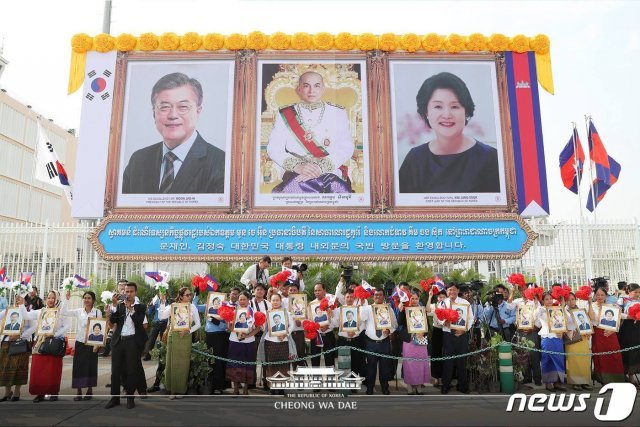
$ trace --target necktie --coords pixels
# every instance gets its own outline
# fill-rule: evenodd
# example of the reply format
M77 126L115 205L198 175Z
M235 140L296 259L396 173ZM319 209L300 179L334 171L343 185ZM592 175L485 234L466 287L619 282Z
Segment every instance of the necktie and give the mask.
M382 330L376 330L376 336L379 338L381 338L383 334Z
M160 185L160 193L168 193L172 186L174 179L174 161L179 159L173 152L169 151L164 156L164 171Z

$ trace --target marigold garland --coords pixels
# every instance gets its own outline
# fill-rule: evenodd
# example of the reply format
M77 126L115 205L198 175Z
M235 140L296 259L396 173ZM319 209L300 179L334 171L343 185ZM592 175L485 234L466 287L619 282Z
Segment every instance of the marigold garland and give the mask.
M356 40L356 44L359 49L363 51L369 51L374 50L378 48L378 37L371 33L363 33L358 36Z
M269 43L269 39L267 35L259 31L252 31L247 36L247 48L254 50L263 50L267 48Z
M157 49L159 45L159 40L158 36L153 33L144 33L139 36L138 41L137 48L142 51L152 51Z
M497 33L493 34L489 37L489 48L491 51L498 52L507 50L509 45L509 38L502 34Z
M339 50L346 51L351 50L355 47L356 43L355 37L351 34L347 32L342 32L337 34L334 40L335 47Z
M297 50L307 50L311 49L313 45L312 42L312 38L310 34L303 32L298 32L293 34L291 38L291 48Z
M466 49L466 38L458 34L450 34L445 41L445 47L448 53L458 53Z
M417 34L409 33L402 36L400 43L402 49L408 52L414 52L418 50L421 46L421 41Z
M538 54L543 55L549 53L550 47L550 42L549 38L545 35L540 34L530 39L530 48Z
M230 50L240 50L246 48L246 37L243 35L238 33L234 33L229 35L225 39L225 47Z
M203 41L202 48L206 50L213 51L223 49L225 40L223 35L218 33L210 33L203 36Z
M379 46L380 50L386 51L388 52L397 50L398 44L398 38L395 34L391 33L385 33L380 36L379 41Z
M327 32L318 32L313 37L313 44L317 50L328 50L333 47L334 39L333 35Z
M441 36L435 33L430 33L422 37L421 45L424 50L428 52L435 52L439 51L443 49L444 41L444 37Z
M71 42L73 52L82 54L87 52L92 49L93 45L93 38L85 33L81 33L73 36Z
M290 46L290 36L282 32L277 32L272 34L269 38L269 47L275 50L287 50Z
M202 44L202 37L198 33L194 32L188 32L183 35L180 39L180 49L187 51L194 51L199 50Z
M473 33L468 36L467 41L467 50L472 51L487 51L488 47L487 38L483 34L477 33Z
M137 42L137 38L132 35L127 33L123 33L116 38L116 42L115 46L118 51L130 51L135 49Z
M175 33L171 32L167 32L160 35L159 42L159 49L166 51L172 51L177 50L180 46L180 37Z
M529 38L525 36L520 34L513 37L510 42L509 47L511 51L518 53L523 53L529 50Z
M104 52L108 52L114 49L115 45L115 38L108 34L99 34L93 38L94 46L96 51L104 53Z

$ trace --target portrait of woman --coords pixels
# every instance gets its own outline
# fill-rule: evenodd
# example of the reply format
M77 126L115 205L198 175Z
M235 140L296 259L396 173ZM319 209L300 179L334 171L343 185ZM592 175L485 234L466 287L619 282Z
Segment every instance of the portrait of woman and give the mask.
M234 329L248 329L249 325L248 326L247 316L247 312L245 311L240 313L234 325Z
M216 297L212 299L211 304L207 312L210 315L218 314L218 310L220 306L221 303L220 298L219 298Z
M327 314L324 310L323 312L318 304L314 310L314 322L320 323L323 322L327 322L328 320Z
M91 341L98 341L102 342L104 338L104 334L102 332L102 327L100 323L95 323L93 326L92 333L89 335L88 340Z

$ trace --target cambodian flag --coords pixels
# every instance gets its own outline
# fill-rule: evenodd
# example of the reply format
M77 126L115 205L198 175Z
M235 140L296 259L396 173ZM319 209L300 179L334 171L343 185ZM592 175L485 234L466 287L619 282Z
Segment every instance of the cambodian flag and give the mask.
M76 287L79 288L88 288L90 287L90 283L89 280L86 279L76 274L75 273L74 278L76 282Z
M21 284L29 284L33 275L33 273L31 272L23 272L21 273L20 274L20 280L19 280Z
M582 175L585 156L576 128L574 127L572 136L567 144L562 151L559 158L562 181L564 186L575 194L578 194L578 190Z
M375 288L370 285L369 283L364 280L362 280L361 286L369 293L371 297L375 294Z
M588 198L587 203L587 209L592 212L598 204L604 197L613 184L617 183L621 169L621 165L608 155L606 150L592 121L589 119L589 133L588 137L592 167L596 172Z
M150 278L156 282L162 282L163 280L163 278L159 272L145 272L145 276L149 277Z
M218 291L219 287L219 283L217 281L212 275L208 274L205 277L205 278L207 282L207 286L206 291L209 292L213 292Z
M4 265L1 269L0 267L0 282L5 282L6 280L6 268Z

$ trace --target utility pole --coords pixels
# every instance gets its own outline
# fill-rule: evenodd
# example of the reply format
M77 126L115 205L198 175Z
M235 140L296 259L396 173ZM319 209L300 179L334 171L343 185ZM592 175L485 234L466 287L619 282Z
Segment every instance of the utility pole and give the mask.
M105 0L104 11L103 24L103 28L102 32L106 34L110 34L111 15L112 1L110 0Z

